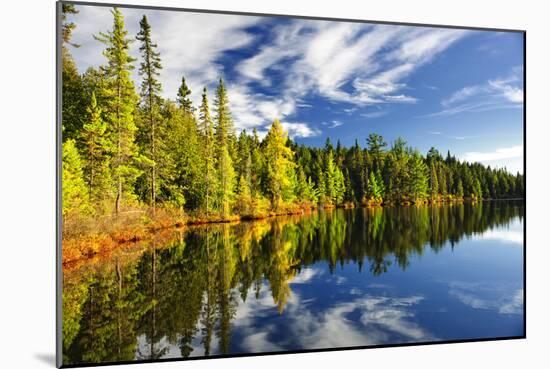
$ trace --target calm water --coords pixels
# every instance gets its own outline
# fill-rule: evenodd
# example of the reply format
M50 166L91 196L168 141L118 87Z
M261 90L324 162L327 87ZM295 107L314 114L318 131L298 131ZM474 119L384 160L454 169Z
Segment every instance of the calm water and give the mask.
M124 255L65 273L63 303L64 364L262 352L512 336L523 335L523 202L496 202L434 207L337 210L296 217L283 217L257 222L200 227L176 234L172 241L150 241L145 253Z

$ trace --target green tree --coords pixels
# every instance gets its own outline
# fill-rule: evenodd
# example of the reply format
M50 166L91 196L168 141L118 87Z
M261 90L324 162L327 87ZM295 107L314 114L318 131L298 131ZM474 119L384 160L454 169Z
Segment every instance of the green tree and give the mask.
M284 202L293 200L294 192L292 177L294 175L295 165L293 161L293 151L287 146L288 134L283 128L279 120L275 119L264 141L267 172L267 192L272 202L272 206L276 209Z
M157 197L157 173L160 162L158 159L159 139L158 128L161 118L160 111L162 86L158 80L162 66L161 64L160 53L156 51L157 45L151 41L151 27L146 16L144 14L140 22L140 30L136 37L137 40L141 42L140 50L142 58L138 74L143 77L140 94L144 118L146 125L147 138L143 144L146 151L145 155L152 161L150 169L150 180L149 201L154 211L156 207Z
M62 148L62 214L64 217L72 213L81 213L89 211L89 200L87 187L83 175L83 171L81 159L77 149L75 141L71 139L63 143Z
M374 175L374 171L370 171L368 183L368 188L367 195L369 200L373 200L377 202L381 202L383 198L384 194L384 185L380 175L378 174Z
M109 167L110 161L110 152L109 141L107 135L107 125L103 120L101 114L101 109L98 105L96 100L95 93L92 93L91 102L87 109L89 120L83 125L82 134L85 150L84 160L85 175L89 188L89 192L91 200L96 203L104 198L111 184L110 179Z
M189 89L186 83L185 77L182 77L182 79L179 89L178 87L177 97L177 101L181 109L190 114L192 114L194 110L192 104L192 102L189 96L190 96L192 91ZM205 89L204 93L206 93L206 86Z
M432 162L430 165L430 195L432 199L438 198L437 197L439 193L439 183L435 166L436 165Z
M207 215L213 209L214 201L212 201L212 197L217 191L217 180L218 176L216 170L216 163L214 145L214 137L213 122L211 117L206 87L203 88L201 104L199 110L199 122L202 135L202 152L205 163L204 170L204 208ZM187 109L185 100L180 101L180 106L185 110ZM182 86L186 87L184 78L182 78ZM184 91L181 96L184 99L187 95ZM181 86L179 91L182 91Z
M425 200L428 193L429 186L428 183L428 172L427 167L422 157L418 151L415 151L411 158L409 170L409 195L412 201L416 203Z
M102 68L105 75L106 83L104 94L106 98L106 106L103 111L109 126L109 131L112 142L113 156L111 163L113 175L116 185L115 213L119 214L123 197L133 198L133 185L140 172L137 166L140 157L135 142L135 136L137 128L134 121L134 114L137 100L133 83L129 72L134 68L132 64L135 59L129 55L128 51L131 40L127 38L127 33L125 29L123 16L117 7L112 11L113 17L113 29L105 33L101 33L95 38L107 46L103 53L109 63Z
M67 21L68 14L77 15L79 12L73 4L62 4L62 48L61 52L62 74L62 127L63 141L71 139L78 139L79 133L82 128L82 117L86 114L85 107L88 105L84 95L84 88L82 79L78 72L76 64L67 46L80 47L71 41L72 33L76 27L76 23Z
M368 152L371 157L373 161L373 169L376 171L382 171L382 162L384 153L384 149L387 145L382 136L375 133L370 133L367 139Z
M464 194L464 188L463 190L462 180L459 178L457 182L457 184L456 195L460 198L462 198Z
M216 112L215 131L216 145L217 167L219 183L219 192L218 196L221 212L224 217L230 215L231 209L234 199L235 177L235 173L233 165L233 159L231 155L232 150L231 145L231 136L233 133L233 127L227 94L223 80L221 78L216 92L215 106Z
M242 174L239 179L236 191L237 192L236 203L236 209L239 214L247 215L251 213L253 209L253 200L252 195L250 189L250 185L249 183Z

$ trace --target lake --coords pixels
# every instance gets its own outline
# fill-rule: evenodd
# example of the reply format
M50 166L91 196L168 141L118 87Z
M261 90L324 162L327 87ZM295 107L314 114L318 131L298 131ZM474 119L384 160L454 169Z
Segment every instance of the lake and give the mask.
M191 227L165 237L154 238L141 247L142 252L123 251L105 260L96 261L64 272L63 311L63 364L109 362L342 347L522 336L524 332L523 249L524 201L497 201L435 206L344 209L315 212L307 215L278 217L259 221Z

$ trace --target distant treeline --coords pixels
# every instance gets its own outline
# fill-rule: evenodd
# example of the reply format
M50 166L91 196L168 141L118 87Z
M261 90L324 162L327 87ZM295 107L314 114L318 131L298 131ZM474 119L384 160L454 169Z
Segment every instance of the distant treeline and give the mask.
M328 138L324 148L307 147L291 141L277 118L262 140L256 131L237 133L234 128L224 80L220 79L215 94L212 113L205 86L200 107L193 106L189 97L191 92L183 77L175 102L161 97L162 87L158 78L162 69L161 57L151 37L151 28L145 15L140 22L140 30L134 39L128 36L121 11L114 7L112 30L93 36L104 44L105 64L99 68L90 68L80 75L68 47L79 47L71 42L71 32L77 25L67 21L66 15L79 13L73 5L63 4L62 94L63 164L63 214L96 215L118 213L125 209L141 207L175 209L200 216L226 218L236 215L256 217L271 212L289 212L306 207L393 203L418 203L468 199L524 197L524 180L521 174L512 175L503 169L493 169L477 163L461 162L449 153L444 157L433 148L424 156L400 138L388 145L381 136L373 133L366 138L366 147L361 147L357 139L354 147L346 148L338 142L335 148ZM130 76L136 61L128 52L131 41L139 41L141 58L138 70L142 80L138 93Z

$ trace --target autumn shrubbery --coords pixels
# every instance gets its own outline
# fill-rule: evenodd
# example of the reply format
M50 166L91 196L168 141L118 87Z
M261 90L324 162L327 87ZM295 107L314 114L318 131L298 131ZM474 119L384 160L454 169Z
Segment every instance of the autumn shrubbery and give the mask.
M135 207L126 209L118 214L100 215L92 215L88 213L76 212L66 214L63 218L63 263L89 257L96 254L112 250L120 244L139 241L150 237L153 232L163 229L186 225L188 218L177 208L165 207L156 209Z

